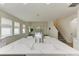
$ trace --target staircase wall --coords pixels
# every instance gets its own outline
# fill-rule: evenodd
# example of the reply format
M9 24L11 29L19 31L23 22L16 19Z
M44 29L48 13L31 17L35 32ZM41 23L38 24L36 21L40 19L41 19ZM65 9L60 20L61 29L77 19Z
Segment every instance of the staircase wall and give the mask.
M54 23L57 28L60 32L65 40L69 43L71 43L69 44L73 43L72 30L71 26L70 25L71 20L75 18L76 16L77 15L74 15L70 16L66 18L61 19L57 19Z

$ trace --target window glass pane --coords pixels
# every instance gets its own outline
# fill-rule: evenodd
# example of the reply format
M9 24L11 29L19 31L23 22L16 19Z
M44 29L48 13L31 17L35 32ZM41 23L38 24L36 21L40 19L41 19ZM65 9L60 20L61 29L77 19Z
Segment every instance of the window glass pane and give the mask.
M14 30L14 34L19 34L20 33L19 28L15 28Z
M1 29L1 35L2 37L6 37L12 35L11 32L11 28L7 28L3 27Z
M23 33L25 33L25 28L23 28Z
M24 24L23 27L23 31L22 29L23 33L25 33L25 28L26 28Z
M5 37L13 35L12 34L12 20L5 18L1 18L1 37Z
M4 25L4 24L7 25L12 25L12 21L9 19L5 18L1 18L1 24Z
M16 22L14 22L14 34L20 34L20 23Z
M20 27L20 24L18 22L14 22L14 26L16 27Z

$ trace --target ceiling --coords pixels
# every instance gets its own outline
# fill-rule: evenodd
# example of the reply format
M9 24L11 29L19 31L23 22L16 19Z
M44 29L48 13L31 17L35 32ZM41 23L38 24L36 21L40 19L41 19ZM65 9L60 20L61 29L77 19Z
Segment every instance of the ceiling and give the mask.
M53 3L49 4L45 3L24 3L26 4L22 3L6 3L4 4L0 4L0 8L1 8L5 11L21 19L21 20L28 21L46 21L58 19L58 18L68 16L76 13L77 11L77 7L67 7L70 5L66 3Z

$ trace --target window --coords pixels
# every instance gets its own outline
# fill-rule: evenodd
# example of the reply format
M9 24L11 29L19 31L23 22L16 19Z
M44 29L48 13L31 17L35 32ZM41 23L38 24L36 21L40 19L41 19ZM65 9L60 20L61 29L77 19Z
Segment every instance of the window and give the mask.
M1 21L1 38L4 37L11 36L12 34L12 20L11 20L7 18L3 18L2 16Z
M31 27L30 26L28 28L30 34L31 30Z
M14 22L14 32L15 36L16 34L20 34L20 23L16 22Z
M25 28L26 28L24 24L23 23L23 27L22 32L25 33Z

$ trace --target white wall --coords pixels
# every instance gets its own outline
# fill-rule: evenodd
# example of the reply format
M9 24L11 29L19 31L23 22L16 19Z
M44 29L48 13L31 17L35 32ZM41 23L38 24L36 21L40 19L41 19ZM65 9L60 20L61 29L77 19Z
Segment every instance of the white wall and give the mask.
M57 38L58 38L58 32L54 25L53 21L52 21L48 22L48 34L52 37ZM49 30L50 27L52 29Z
M76 34L77 30L77 26L78 20L77 22L77 17L75 18L71 21L71 25L73 36L74 37L78 36L76 35L77 33Z
M79 50L79 11L78 9L77 18L77 27L76 32L76 36L73 41L74 43L74 48Z

